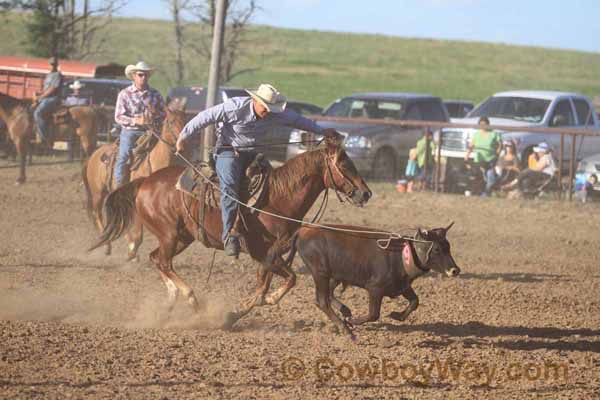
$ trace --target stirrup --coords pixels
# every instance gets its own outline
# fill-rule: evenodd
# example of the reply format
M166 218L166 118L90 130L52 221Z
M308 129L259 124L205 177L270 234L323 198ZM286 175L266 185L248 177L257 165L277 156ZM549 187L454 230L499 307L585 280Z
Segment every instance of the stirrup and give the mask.
M224 250L226 255L228 256L232 256L236 258L239 258L240 249L240 245L238 237L230 235L226 240L224 246Z

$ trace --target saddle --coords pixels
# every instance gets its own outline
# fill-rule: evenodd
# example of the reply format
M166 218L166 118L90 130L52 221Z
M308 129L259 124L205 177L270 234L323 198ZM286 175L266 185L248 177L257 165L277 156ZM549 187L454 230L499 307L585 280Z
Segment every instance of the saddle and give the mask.
M72 117L69 111L69 107L60 107L54 112L53 112L52 116L54 125L61 125L68 124L72 121Z
M188 166L179 177L176 185L176 189L198 200L198 218L195 222L198 226L198 238L204 245L210 245L205 229L203 229L205 216L207 208L219 208L221 195L219 188L219 180L213 163L199 162L193 166ZM268 189L268 177L273 168L261 153L257 155L247 168L241 183L239 197L240 201L258 209L264 206L267 199ZM245 207L240 207L234 226L240 226L239 222L244 222L244 214L252 213L256 210L250 210ZM193 220L188 208L188 216Z
M152 166L150 162L149 154L157 143L158 141L154 135L149 131L148 131L138 139L129 157L130 173L138 169L144 161L147 161L150 175L152 172ZM110 189L111 191L114 190L113 183L114 167L116 162L120 141L118 137L111 145L108 151L102 155L101 160L108 168L107 180L106 184Z

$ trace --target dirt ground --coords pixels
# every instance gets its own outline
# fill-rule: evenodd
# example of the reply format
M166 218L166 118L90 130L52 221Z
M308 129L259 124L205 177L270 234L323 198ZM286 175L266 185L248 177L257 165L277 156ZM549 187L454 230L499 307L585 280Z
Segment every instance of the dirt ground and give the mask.
M415 226L438 227L457 221L449 234L453 254L462 271L460 278L448 278L432 273L414 282L421 306L403 324L385 317L390 311L404 309L406 300L385 299L381 321L356 328L357 342L334 333L328 320L315 306L312 277L300 274L297 287L276 306L258 308L228 332L217 329L225 313L254 290L255 268L246 257L242 267L232 265L218 252L210 283L206 283L212 251L195 244L175 260L175 267L207 304L206 313L196 318L182 301L171 315L165 314L166 289L147 256L157 243L148 235L141 249L141 263L125 263L125 242L115 243L113 256L105 257L101 250L88 255L85 250L98 235L83 209L84 193L77 164L55 164L30 167L28 184L15 188L16 169L0 168L0 347L0 398L182 399L215 398L465 399L508 398L590 399L600 397L600 219L597 206L541 201L467 198L454 195L398 194L391 185L372 185L375 195L367 207L359 210L331 199L324 221L366 225L396 231ZM341 296L357 315L367 311L365 291L350 289Z

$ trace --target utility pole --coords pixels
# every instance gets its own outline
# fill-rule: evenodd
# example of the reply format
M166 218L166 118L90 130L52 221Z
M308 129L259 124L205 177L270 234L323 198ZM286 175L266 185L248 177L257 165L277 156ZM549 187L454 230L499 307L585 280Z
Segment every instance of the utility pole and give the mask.
M215 105L219 84L219 76L221 56L225 25L226 4L227 0L217 0L215 16L215 23L213 31L213 36L208 86L206 104L206 109ZM214 124L205 129L203 145L203 160L208 162L209 150L213 148L215 144L215 133Z

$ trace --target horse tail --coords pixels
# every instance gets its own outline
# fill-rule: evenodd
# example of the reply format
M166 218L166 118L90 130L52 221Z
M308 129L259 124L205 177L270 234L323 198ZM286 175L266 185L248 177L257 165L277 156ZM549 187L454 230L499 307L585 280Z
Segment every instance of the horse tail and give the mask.
M106 218L106 222L105 227L97 243L87 250L90 251L109 243L121 237L124 232L129 228L133 220L135 212L135 200L139 189L146 179L145 177L141 177L117 189L109 194L106 199L104 206Z
M93 220L93 202L92 195L87 176L88 159L84 163L82 169L82 178L86 193L86 207L87 213L89 218Z
M285 261L285 264L289 267L291 267L293 261L296 253L297 251L297 241L299 233L299 231L296 231L290 240L290 250L287 257Z

